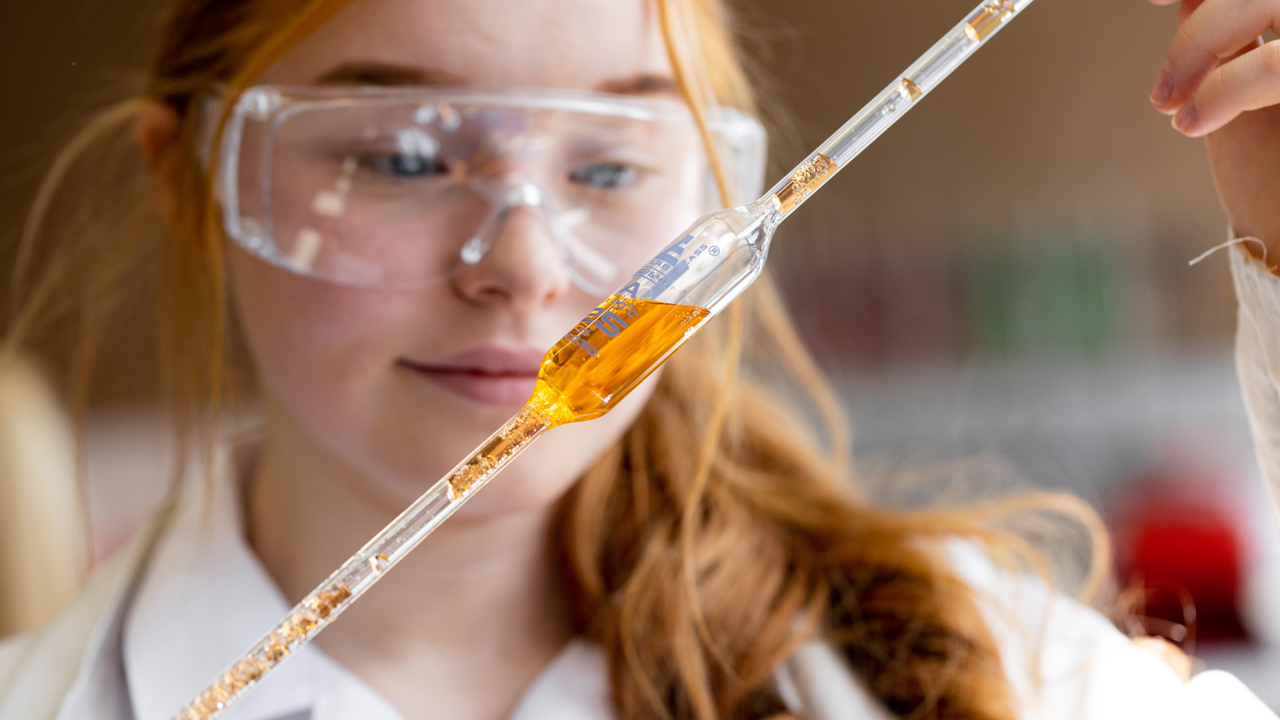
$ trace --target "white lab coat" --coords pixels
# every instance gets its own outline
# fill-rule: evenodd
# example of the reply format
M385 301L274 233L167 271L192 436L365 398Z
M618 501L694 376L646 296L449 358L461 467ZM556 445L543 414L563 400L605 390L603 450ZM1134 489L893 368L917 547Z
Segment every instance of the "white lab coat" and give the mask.
M116 558L96 572L80 597L48 626L0 643L0 720L165 720L286 613L289 605L244 542L230 471L222 471L209 507L204 493L192 493L165 519L157 518ZM957 543L945 548L959 574L977 590L986 617L1001 646L1003 662L1023 718L1041 720L1133 718L1276 718L1234 678L1219 672L1203 672L1186 685L1161 661L1129 642L1101 616L1048 589L1040 581L1000 571L971 546ZM1280 279L1233 247L1232 268L1241 305L1237 360L1263 469L1273 489L1280 480ZM227 720L403 720L397 710L365 683L313 645L300 652L225 715ZM781 694L791 711L811 720L881 720L889 716L831 647L817 641L803 647L774 673ZM527 690L510 719L608 720L613 717L602 651L586 641L572 641Z

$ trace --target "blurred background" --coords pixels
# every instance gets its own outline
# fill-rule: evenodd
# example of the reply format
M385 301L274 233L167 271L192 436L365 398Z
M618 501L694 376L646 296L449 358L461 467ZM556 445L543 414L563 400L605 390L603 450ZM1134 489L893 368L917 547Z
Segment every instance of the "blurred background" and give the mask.
M1190 267L1189 261L1227 238L1201 144L1177 135L1146 99L1174 31L1176 11L1135 0L1040 0L781 227L771 259L801 329L847 401L858 458L868 477L898 478L902 469L946 465L990 483L1027 483L1079 493L1101 510L1115 533L1119 585L1141 589L1144 629L1179 643L1207 666L1229 668L1280 711L1280 531L1259 479L1232 362L1234 306L1225 252ZM0 305L5 305L16 238L35 189L53 154L93 110L118 97L148 58L156 13L154 0L49 0L0 4L0 229ZM898 2L749 0L738 4L751 55L772 81L762 89L768 116L782 131L774 145L774 177L792 166L973 7L973 0L902 0ZM126 539L163 490L169 458L162 424L149 409L149 367L119 342L87 422L87 511L93 526L93 559L103 558ZM886 481L875 490L890 500L902 489Z

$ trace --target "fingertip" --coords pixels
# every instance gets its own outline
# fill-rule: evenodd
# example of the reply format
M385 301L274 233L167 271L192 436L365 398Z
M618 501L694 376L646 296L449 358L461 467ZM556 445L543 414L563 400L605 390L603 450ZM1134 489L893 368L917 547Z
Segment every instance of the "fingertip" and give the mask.
M1194 98L1182 106L1174 116L1172 120L1174 127L1185 134L1187 134L1193 129L1199 114Z
M1193 138L1197 137L1196 133L1183 127L1179 122L1176 116L1171 119L1171 127L1178 132L1186 137Z
M1159 107L1166 106L1173 94L1175 86L1175 78L1170 70L1166 65L1161 71L1151 91L1150 96L1152 103Z
M1215 122L1207 122L1213 118L1206 118L1200 113L1195 97L1183 105L1173 117L1171 123L1174 128L1185 136L1192 138L1199 138L1212 132L1225 123L1221 121Z

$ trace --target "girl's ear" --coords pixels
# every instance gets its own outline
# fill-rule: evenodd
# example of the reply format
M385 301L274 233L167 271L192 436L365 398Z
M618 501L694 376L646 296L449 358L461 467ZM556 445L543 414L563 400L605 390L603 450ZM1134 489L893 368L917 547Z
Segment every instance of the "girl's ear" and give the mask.
M151 170L154 190L163 215L172 224L176 217L176 190L172 158L180 137L181 121L177 112L167 104L153 100L145 100L139 110L134 129L135 139L142 159Z
M167 104L153 100L144 100L138 115L135 127L135 139L145 162L154 169L177 139L180 123L177 112Z

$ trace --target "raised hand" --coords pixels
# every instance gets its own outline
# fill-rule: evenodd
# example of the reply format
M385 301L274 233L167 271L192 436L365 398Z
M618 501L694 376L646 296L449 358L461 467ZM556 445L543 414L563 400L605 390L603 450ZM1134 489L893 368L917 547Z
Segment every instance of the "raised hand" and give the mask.
M1156 109L1173 117L1173 127L1191 137L1207 136L1213 174L1224 209L1237 234L1257 237L1264 242L1271 265L1280 265L1280 42L1262 42L1263 31L1280 29L1280 0L1183 0L1179 13L1179 27L1162 70L1153 87L1151 100ZM1155 4L1171 4L1178 0L1149 0Z

